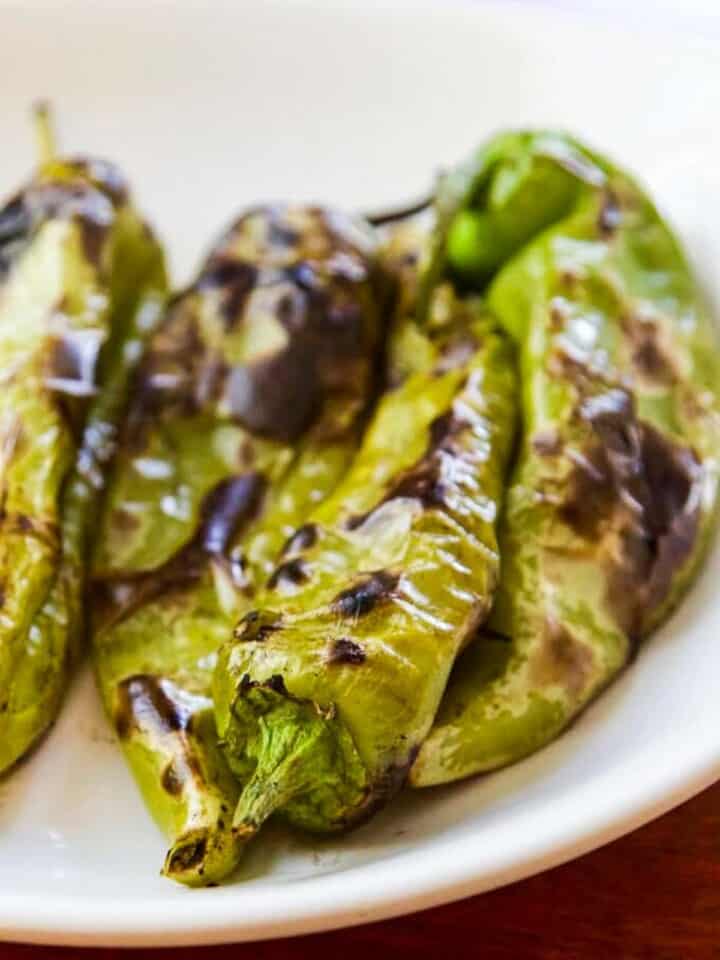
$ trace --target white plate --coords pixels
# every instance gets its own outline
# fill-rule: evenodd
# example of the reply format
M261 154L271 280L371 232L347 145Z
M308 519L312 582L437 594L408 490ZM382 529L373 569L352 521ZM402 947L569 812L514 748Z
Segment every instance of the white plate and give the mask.
M711 294L719 295L720 229L719 146L720 70L709 54L665 49L662 40L613 35L596 22L571 21L551 12L508 5L420 9L417 4L281 4L53 3L0 4L0 115L3 119L0 182L8 192L26 172L32 156L26 111L32 97L49 94L55 102L67 147L100 151L122 163L171 250L177 278L185 278L212 237L242 204L272 198L316 199L355 208L380 206L422 193L436 168L455 161L491 130L506 125L560 124L580 133L641 173L679 225ZM96 944L184 944L282 935L377 919L489 889L576 856L645 822L699 790L720 774L720 645L719 551L715 551L702 580L672 622L645 648L635 666L558 743L516 768L462 786L403 797L373 823L342 840L319 844L271 830L249 856L242 881L213 890L188 891L158 877L164 843L148 819L103 718L88 673L77 681L56 729L25 765L0 787L0 935L3 939Z

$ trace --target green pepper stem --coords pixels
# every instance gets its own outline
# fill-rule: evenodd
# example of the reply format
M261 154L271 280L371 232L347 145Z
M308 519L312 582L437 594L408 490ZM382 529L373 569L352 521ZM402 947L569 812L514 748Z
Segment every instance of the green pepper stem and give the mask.
M47 101L38 101L33 108L33 115L38 159L41 166L49 164L56 158L56 140L53 127L52 109Z
M317 716L310 718L309 712L290 703L283 708L260 719L260 752L254 773L243 789L233 817L233 831L238 841L249 840L273 813L283 808L296 797L311 788L316 778L328 734L326 722Z

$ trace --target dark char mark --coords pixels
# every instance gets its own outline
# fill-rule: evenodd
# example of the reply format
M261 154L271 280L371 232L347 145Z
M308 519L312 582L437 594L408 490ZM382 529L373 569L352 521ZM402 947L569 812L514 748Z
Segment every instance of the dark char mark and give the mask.
M350 587L340 592L331 603L331 609L341 617L354 618L365 616L369 613L380 603L390 598L398 582L398 576L384 570L379 570L361 579Z
M633 637L642 633L644 620L667 596L675 572L689 557L697 536L700 504L697 487L701 476L701 466L692 450L673 441L636 416L634 400L627 391L617 388L586 399L580 404L579 417L592 427L593 439L587 448L574 456L567 497L560 511L561 518L581 536L591 541L599 539L608 521L621 507L619 556L612 561L608 574L608 598L621 626Z
M301 558L295 558L280 564L272 573L267 582L268 589L274 589L280 585L300 585L308 580L308 574L306 565Z
M175 848L168 869L169 874L180 873L193 868L202 863L205 857L207 846L207 839L204 837L191 841L193 842ZM203 867L198 873L203 874Z
M35 181L9 201L0 213L0 280L5 276L39 225L48 219L74 219L80 227L85 255L92 264L99 264L105 238L114 218L114 207L127 197L124 182L115 168L100 161L79 160L67 162L66 166L77 173L78 180L41 182Z
M227 332L233 329L239 324L247 298L257 282L258 270L254 265L245 261L223 255L211 259L198 280L195 288L202 291L217 288L223 290L220 308Z
M182 792L184 784L184 778L178 774L174 762L170 761L165 767L161 776L161 785L166 792L173 796L179 796Z
M300 552L311 547L316 543L318 534L317 526L312 523L307 523L296 530L288 539L282 548L281 555L283 556Z
M29 239L32 226L30 214L26 206L22 195L17 195L10 200L0 212L0 280L6 276L15 260Z
M94 395L97 391L96 384L96 367L102 343L102 336L98 330L86 329L82 330L67 330L51 341L46 370L46 383L55 393L62 393L75 397L85 397Z
M262 642L271 634L281 629L282 619L280 615L273 612L260 610L251 610L241 618L234 630L234 639L243 642L249 642L253 641Z
M331 219L318 212L305 229L296 231L272 208L261 208L240 217L214 250L191 289L171 303L141 370L126 433L125 445L138 449L155 419L191 416L206 410L227 416L254 435L285 443L295 443L325 410L328 395L357 396L359 407L369 375L375 336L374 305L371 301L373 268L366 253L348 239L333 234ZM226 333L253 320L254 296L261 293L285 334L284 343L273 350L238 363L231 363L222 344L211 343L199 325L197 297L211 291ZM244 237L252 262L235 254L239 239Z
M158 676L146 674L138 674L129 677L118 684L116 705L114 717L116 730L121 739L126 739L135 731L145 730L160 734L177 732L189 729L192 713L179 698L173 696L174 686L168 681Z
M657 322L630 315L623 318L623 330L632 345L632 360L637 371L645 380L662 385L669 385L677 381L677 373L674 362L663 347L661 335Z
M419 462L404 474L385 497L384 501L402 497L418 499L426 509L445 506L446 482L444 478L444 461L446 457L454 455L454 440L467 426L466 422L459 418L451 410L435 418L430 427L430 439L427 452Z
M343 827L358 826L367 821L380 810L401 790L405 783L409 772L419 752L419 744L405 745L405 753L403 758L387 766L380 774L372 784L361 807L355 810Z
M192 539L164 563L153 570L127 574L120 573L94 583L93 596L96 615L100 621L114 622L127 616L140 606L166 594L187 589L202 577L210 560L215 558L232 573L237 569L228 552L235 534L257 514L266 485L265 477L256 472L222 480L204 498L200 512L200 520L195 534Z
M327 663L333 665L359 665L365 662L366 658L365 652L361 646L350 638L346 637L337 638L331 642L329 651L327 657Z
M388 491L377 505L365 514L349 517L346 522L346 528L350 530L356 529L364 523L371 514L383 504L395 498L411 498L419 500L425 510L445 506L447 487L445 477L448 458L456 457L456 442L459 436L468 426L467 422L460 418L450 409L436 418L430 425L428 446L426 451L416 464L409 468Z

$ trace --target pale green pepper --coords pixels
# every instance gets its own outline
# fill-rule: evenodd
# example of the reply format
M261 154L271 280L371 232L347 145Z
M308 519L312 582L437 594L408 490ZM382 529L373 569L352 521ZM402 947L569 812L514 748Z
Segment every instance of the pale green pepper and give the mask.
M171 303L152 341L140 372L112 476L95 563L95 655L101 691L147 805L171 842L163 872L191 886L218 882L234 868L240 851L230 828L238 788L218 749L209 690L216 652L266 579L285 540L336 484L354 453L367 405L372 398L381 330L382 285L375 265L373 235L349 218L316 208L272 207L253 209L240 218L214 248L192 286Z
M510 348L478 300L458 298L449 286L434 290L431 314L421 326L414 315L413 261L405 284L401 282L400 317L390 350L391 384L377 407L354 463L341 483L291 540L255 608L240 621L233 640L221 649L214 685L218 731L230 766L243 787L232 821L237 842L247 842L271 814L314 832L335 832L366 819L398 791L433 719L455 656L489 609L498 574L495 528L503 477L513 435L515 378Z
M499 136L443 185L439 203L442 229L437 233L431 274L435 279L450 276L469 288L486 290L488 303L518 345L522 378L523 433L500 535L502 574L500 590L488 627L458 661L433 729L417 757L409 780L416 786L433 785L505 765L539 748L555 737L628 661L638 642L669 614L696 573L710 534L716 506L720 428L718 400L718 346L715 331L679 244L639 185L615 166L564 135L542 132Z
M37 117L43 158L35 177L0 211L0 564L0 771L6 770L28 751L54 720L84 631L83 601L87 548L103 483L103 470L113 450L117 423L125 404L129 374L141 350L141 339L158 314L166 291L162 250L130 202L126 184L116 168L96 159L57 159L54 154L48 116L42 109Z

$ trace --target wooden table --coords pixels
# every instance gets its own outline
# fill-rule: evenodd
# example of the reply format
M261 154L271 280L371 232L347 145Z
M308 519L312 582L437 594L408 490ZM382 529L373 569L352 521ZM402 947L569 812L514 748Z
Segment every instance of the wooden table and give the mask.
M159 951L83 950L0 945L0 960L112 960L121 956L130 960L267 960L386 960L460 960L474 957L491 960L720 960L720 783L694 799L646 827L598 851L565 866L495 892L400 919L342 931L287 940L221 947Z

